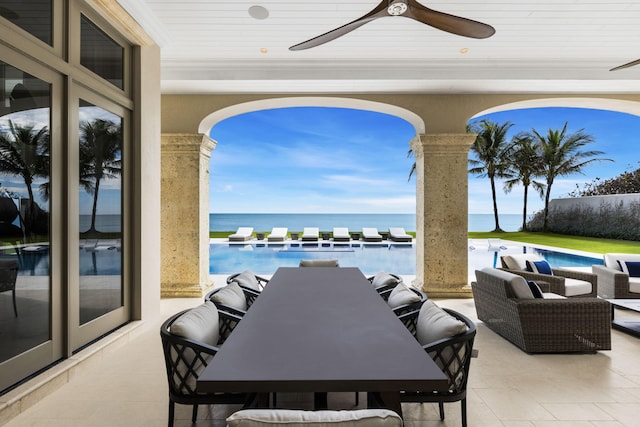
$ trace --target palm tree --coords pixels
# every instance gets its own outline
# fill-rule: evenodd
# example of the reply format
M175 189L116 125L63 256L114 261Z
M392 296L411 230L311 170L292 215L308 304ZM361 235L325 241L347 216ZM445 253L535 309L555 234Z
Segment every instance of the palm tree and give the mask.
M46 125L36 129L34 125L17 126L9 119L8 124L9 131L0 133L0 172L10 175L21 176L25 184L28 196L28 204L25 210L24 221L26 230L30 233L42 228L43 224L37 224L38 215L41 210L34 200L33 183L35 177L49 177L49 132Z
M121 162L121 127L112 121L101 119L96 119L90 122L83 122L80 127L80 145L79 149L80 167L80 184L89 194L93 195L93 200L91 222L88 232L96 232L96 225L97 205L101 181L105 179L114 179L121 175L122 171Z
M545 183L533 179L542 175L542 168L541 159L537 149L532 139L526 134L518 134L513 139L509 148L510 166L510 174L513 178L507 179L504 183L504 192L509 193L517 184L522 184L524 191L524 196L522 226L522 231L527 231L527 216L528 190L531 185L538 192L541 198L544 196Z
M581 149L588 144L594 142L594 137L581 129L571 134L567 134L568 121L561 130L549 129L547 135L542 135L534 129L528 135L538 147L542 164L542 175L546 180L545 204L544 208L543 231L547 231L550 196L553 183L557 177L569 175L575 173L581 173L586 166L597 161L612 161L611 159L593 158L604 153L600 151L590 150L582 151Z
M482 177L488 177L490 181L492 194L495 225L494 232L502 232L499 223L495 178L509 178L508 171L508 156L509 148L507 144L507 132L514 124L510 122L500 123L492 122L485 119L477 123L469 126L468 130L478 134L470 150L476 157L468 160L470 166L469 173Z

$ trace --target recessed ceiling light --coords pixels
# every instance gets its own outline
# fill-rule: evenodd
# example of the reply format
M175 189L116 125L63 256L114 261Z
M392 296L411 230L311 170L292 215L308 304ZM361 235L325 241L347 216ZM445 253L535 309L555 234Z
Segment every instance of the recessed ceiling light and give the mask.
M269 51L265 48L261 48L260 51L261 54L267 54L268 52Z
M253 5L255 6L251 6L248 10L249 15L255 19L262 20L267 19L269 15L269 12L265 7L257 5Z
M467 48L463 48L458 51L462 54L467 54L469 51L469 49Z

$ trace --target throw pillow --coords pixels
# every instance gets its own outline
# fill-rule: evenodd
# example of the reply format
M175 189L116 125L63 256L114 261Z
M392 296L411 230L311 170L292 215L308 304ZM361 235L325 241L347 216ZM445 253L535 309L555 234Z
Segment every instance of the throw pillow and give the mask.
M438 306L432 300L427 300L421 308L418 317L416 331L416 337L419 343L423 346L441 339L451 337L467 331L467 325L463 322L452 316Z
M553 275L553 272L549 263L545 260L536 261L532 261L526 260L527 270L536 273L549 275Z
M403 423L402 419L393 411L386 409L331 410L310 411L304 410L276 409L244 409L234 413L225 420L229 427L285 426L290 427L328 426L357 427L402 427Z
M217 345L219 338L219 317L217 309L213 303L209 302L205 303L197 307L191 309L187 311L175 321L170 327L170 331L172 334L200 342L213 346Z
M232 282L218 291L213 294L210 299L215 303L215 302L235 308L239 310L246 311L247 309L247 305L246 298L242 289L236 282Z
M401 282L394 288L389 295L387 302L392 309L407 304L420 301L420 296L416 293L411 290L407 285Z
M261 289L260 285L254 273L248 270L246 270L235 277L231 280L239 284L254 290L258 291L262 290Z
M398 279L391 275L382 271L375 274L371 282L375 289L377 288L398 283Z
M535 299L536 298L544 298L544 295L542 291L536 282L532 281L527 281L529 287Z
M623 272L627 274L631 277L640 277L640 262L622 261L618 261L620 265Z

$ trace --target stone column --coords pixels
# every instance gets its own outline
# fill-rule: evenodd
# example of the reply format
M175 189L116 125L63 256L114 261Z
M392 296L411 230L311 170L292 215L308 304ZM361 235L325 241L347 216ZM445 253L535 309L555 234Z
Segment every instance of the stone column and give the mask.
M207 136L199 134L162 134L161 173L161 297L202 297L212 286L209 273L209 163L211 154L217 143Z
M415 139L410 143L416 159L416 222L416 260L417 264L415 286L421 288L431 297L471 297L471 291L468 281L468 170L467 162L470 145L475 141L476 134L427 134Z

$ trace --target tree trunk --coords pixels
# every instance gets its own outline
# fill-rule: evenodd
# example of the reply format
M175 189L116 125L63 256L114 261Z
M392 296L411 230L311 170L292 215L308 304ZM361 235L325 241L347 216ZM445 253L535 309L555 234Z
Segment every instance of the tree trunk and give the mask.
M528 186L524 186L524 197L523 210L522 231L527 231L526 216L527 218L527 210L528 190Z
M490 178L492 192L493 204L494 214L495 228L492 232L503 232L499 225L499 221L498 210L496 193L495 182L493 177Z

